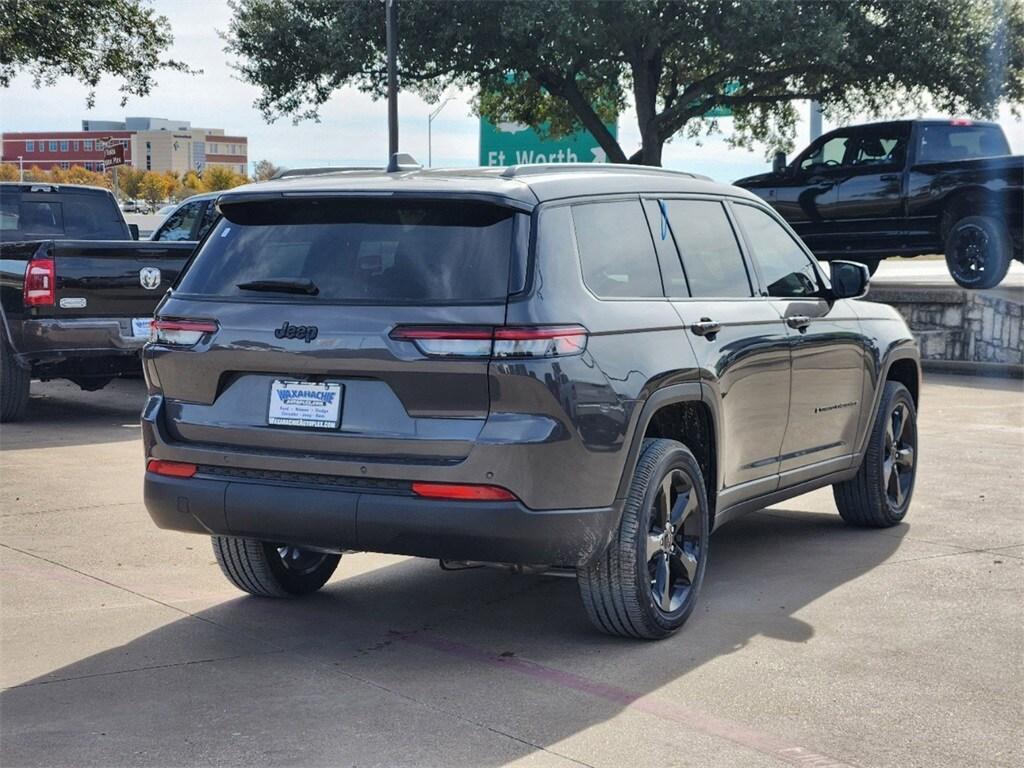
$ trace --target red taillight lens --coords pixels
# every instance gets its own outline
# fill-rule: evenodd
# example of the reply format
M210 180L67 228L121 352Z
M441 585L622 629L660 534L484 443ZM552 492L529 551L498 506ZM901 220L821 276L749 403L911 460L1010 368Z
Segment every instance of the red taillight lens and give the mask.
M436 499L475 501L510 501L516 499L515 495L506 489L496 486L468 484L456 484L425 482L413 482L412 487L412 492L421 497Z
M160 475L174 477L189 478L195 475L197 471L196 464L155 459L150 459L147 464L147 471Z
M579 325L561 326L484 327L472 326L398 326L389 334L393 339L413 342L422 353L429 356L446 357L489 357L503 358L548 357L580 354L585 350L587 342L587 330Z
M210 321L186 320L172 320L156 319L151 322L150 342L173 346L193 346L199 342L205 334L214 333L219 329L217 323Z
M25 306L53 306L55 302L55 262L51 259L32 259L26 266L23 288L23 302Z

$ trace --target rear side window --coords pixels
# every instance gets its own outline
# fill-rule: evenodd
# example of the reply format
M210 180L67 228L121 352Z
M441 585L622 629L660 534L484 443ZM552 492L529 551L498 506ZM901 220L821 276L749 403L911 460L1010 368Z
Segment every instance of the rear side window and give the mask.
M255 301L286 297L290 300L371 303L456 303L506 301L508 291L515 211L492 204L465 201L354 199L277 201L229 204L177 289L181 294L244 298ZM309 282L316 290L312 295L239 288L261 281Z
M644 211L639 200L630 200L577 205L573 207L573 217L584 281L590 290L600 298L664 297L656 253Z
M799 297L815 295L819 290L818 278L809 258L792 237L774 218L762 210L748 205L736 204L733 209L746 236L771 297Z
M191 239L192 231L204 205L203 200L190 203L185 203L169 215L168 219L160 229L155 239L163 241L183 241Z
M722 204L716 201L692 200L665 200L664 204L672 234L681 257L692 297L750 297L752 293L750 281L736 237Z
M918 162L926 163L1009 155L1010 151L1006 138L998 126L970 125L951 125L925 125L921 127Z
M5 240L36 237L98 240L103 239L124 239L127 235L124 229L115 203L107 195L84 192L70 192L58 194L30 193L23 194L21 190L14 188L2 188L0 192L0 231Z

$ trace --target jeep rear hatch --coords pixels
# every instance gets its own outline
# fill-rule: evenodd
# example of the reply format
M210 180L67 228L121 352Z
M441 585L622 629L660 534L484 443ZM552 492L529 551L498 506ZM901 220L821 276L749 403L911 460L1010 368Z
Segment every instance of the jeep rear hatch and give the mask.
M489 411L488 354L479 354L471 339L483 334L489 349L491 328L504 325L507 296L522 285L528 238L529 216L494 202L457 199L413 199L386 196L254 200L222 206L223 217L160 312L159 338L145 353L166 399L170 435L178 441L235 446L251 449L448 461L464 457ZM445 346L443 339L420 340L394 331L411 328L437 329L469 335L471 343Z

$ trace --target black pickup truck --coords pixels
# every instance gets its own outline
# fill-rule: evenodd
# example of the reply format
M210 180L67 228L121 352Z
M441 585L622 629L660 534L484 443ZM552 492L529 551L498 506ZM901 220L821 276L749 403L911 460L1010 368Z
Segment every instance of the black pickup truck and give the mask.
M191 254L195 242L136 242L137 234L126 223L111 192L103 189L71 185L2 183L0 191L0 422L21 418L27 409L30 379L68 378L87 391L103 388L116 375L141 372L139 351L148 336L150 319L157 304Z
M950 273L958 284L967 288L990 288L1002 281L1013 259L1022 260L1022 218L1024 214L1024 156L1011 156L1007 139L998 125L964 120L905 120L841 128L822 135L787 165L784 153L777 153L772 173L740 179L735 183L765 199L790 223L819 259L856 259L873 271L885 257L944 253Z

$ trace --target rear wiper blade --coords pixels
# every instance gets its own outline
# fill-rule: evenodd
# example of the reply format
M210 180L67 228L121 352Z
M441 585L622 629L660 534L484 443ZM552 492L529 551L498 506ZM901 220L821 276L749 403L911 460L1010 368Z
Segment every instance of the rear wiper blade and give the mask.
M309 295L317 295L320 291L312 280L303 278L270 278L236 284L238 288L244 290L271 292L294 293Z

